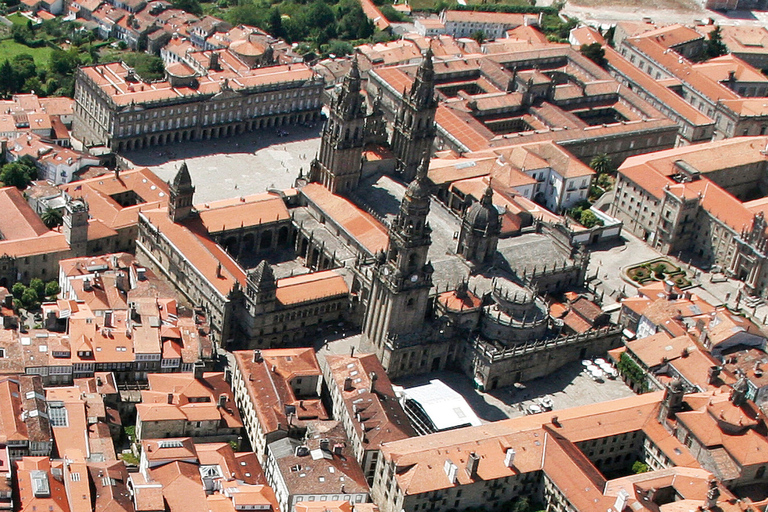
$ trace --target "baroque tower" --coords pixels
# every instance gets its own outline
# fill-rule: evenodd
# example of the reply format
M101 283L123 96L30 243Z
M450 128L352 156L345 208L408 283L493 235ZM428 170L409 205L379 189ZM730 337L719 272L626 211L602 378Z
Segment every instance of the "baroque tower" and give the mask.
M331 103L329 110L329 116L323 129L320 152L311 164L309 177L310 181L319 182L333 193L350 191L357 187L361 171L365 132L366 110L365 100L361 93L361 79L356 57L349 71L345 77L341 90Z
M379 253L363 329L365 337L376 347L376 352L386 370L399 364L399 355L393 355L408 337L415 337L422 330L428 305L428 297L432 282L433 267L427 260L431 239L431 229L427 221L430 205L431 182L427 176L429 157L424 157L418 169L416 177L408 186L398 214L389 228L389 241L386 254Z
M501 227L500 215L493 204L493 190L490 181L480 201L473 204L467 208L463 216L457 252L468 261L478 265L491 262L496 251Z
M434 122L437 105L434 90L434 73L431 47L426 53L422 62L417 71L414 82L409 92L403 92L401 103L394 121L391 147L396 159L396 172L404 182L410 182L414 177L422 157L431 155L432 146L436 132Z
M63 219L63 224L62 231L73 255L77 257L87 256L88 228L89 211L86 201L79 199L70 199L66 204Z
M173 222L178 222L188 217L192 210L195 187L193 186L186 162L183 162L179 168L174 179L169 188L169 201L168 212L169 216Z

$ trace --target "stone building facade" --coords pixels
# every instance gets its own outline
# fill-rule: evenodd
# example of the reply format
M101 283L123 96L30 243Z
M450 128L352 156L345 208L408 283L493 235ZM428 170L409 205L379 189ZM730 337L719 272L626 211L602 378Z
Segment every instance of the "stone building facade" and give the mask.
M768 284L768 271L765 267L766 228L764 191L768 172L764 150L768 141L767 137L746 137L665 151L629 159L619 170L615 196L609 213L624 222L625 227L664 253L676 255L684 253L697 258L704 264L719 265L727 274L746 282L746 293L765 296Z
M323 83L310 68L302 64L259 67L245 62L229 50L194 51L196 67L178 63L168 66L165 81L143 82L133 69L122 63L115 63L79 68L76 78L73 135L87 146L104 145L118 152L190 140L205 140L290 124L319 120Z
M361 159L365 140L366 106L365 100L361 93L361 78L356 58L343 82L340 92L332 101L329 108L329 117L323 129L320 152L311 165L309 180L321 183L333 193L351 191L357 187L360 176L362 163Z

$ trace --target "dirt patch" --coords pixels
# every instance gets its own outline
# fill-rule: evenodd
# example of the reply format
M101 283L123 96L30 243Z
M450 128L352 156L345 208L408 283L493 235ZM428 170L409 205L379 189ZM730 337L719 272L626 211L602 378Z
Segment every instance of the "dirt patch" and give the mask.
M665 9L680 11L696 11L701 10L701 6L694 0L592 0L569 0L567 1L575 6L612 9L613 8L630 8L634 10L642 9L644 6L654 10Z

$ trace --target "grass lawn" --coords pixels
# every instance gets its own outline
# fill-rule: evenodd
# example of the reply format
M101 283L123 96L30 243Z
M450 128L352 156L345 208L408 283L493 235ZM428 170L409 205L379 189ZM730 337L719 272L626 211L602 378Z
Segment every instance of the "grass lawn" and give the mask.
M49 62L52 49L47 46L36 48L31 48L16 42L12 39L7 39L0 41L0 60L11 59L17 55L25 53L31 55L34 59L37 66L47 66Z
M24 26L26 26L29 19L17 13L5 17L10 21L15 25Z

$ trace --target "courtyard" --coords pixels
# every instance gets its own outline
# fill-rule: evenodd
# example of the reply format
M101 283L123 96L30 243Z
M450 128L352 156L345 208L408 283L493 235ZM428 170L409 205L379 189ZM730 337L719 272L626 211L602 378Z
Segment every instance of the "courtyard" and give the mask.
M310 164L319 148L322 125L318 123L313 126L303 126L297 125L285 127L288 135L281 135L273 129L257 131L227 138L201 141L191 141L125 153L124 157L135 167L147 167L164 180L171 181L182 162L186 162L195 188L195 203L200 204L233 197L262 193L270 189L284 189L292 187L299 171L308 172Z

